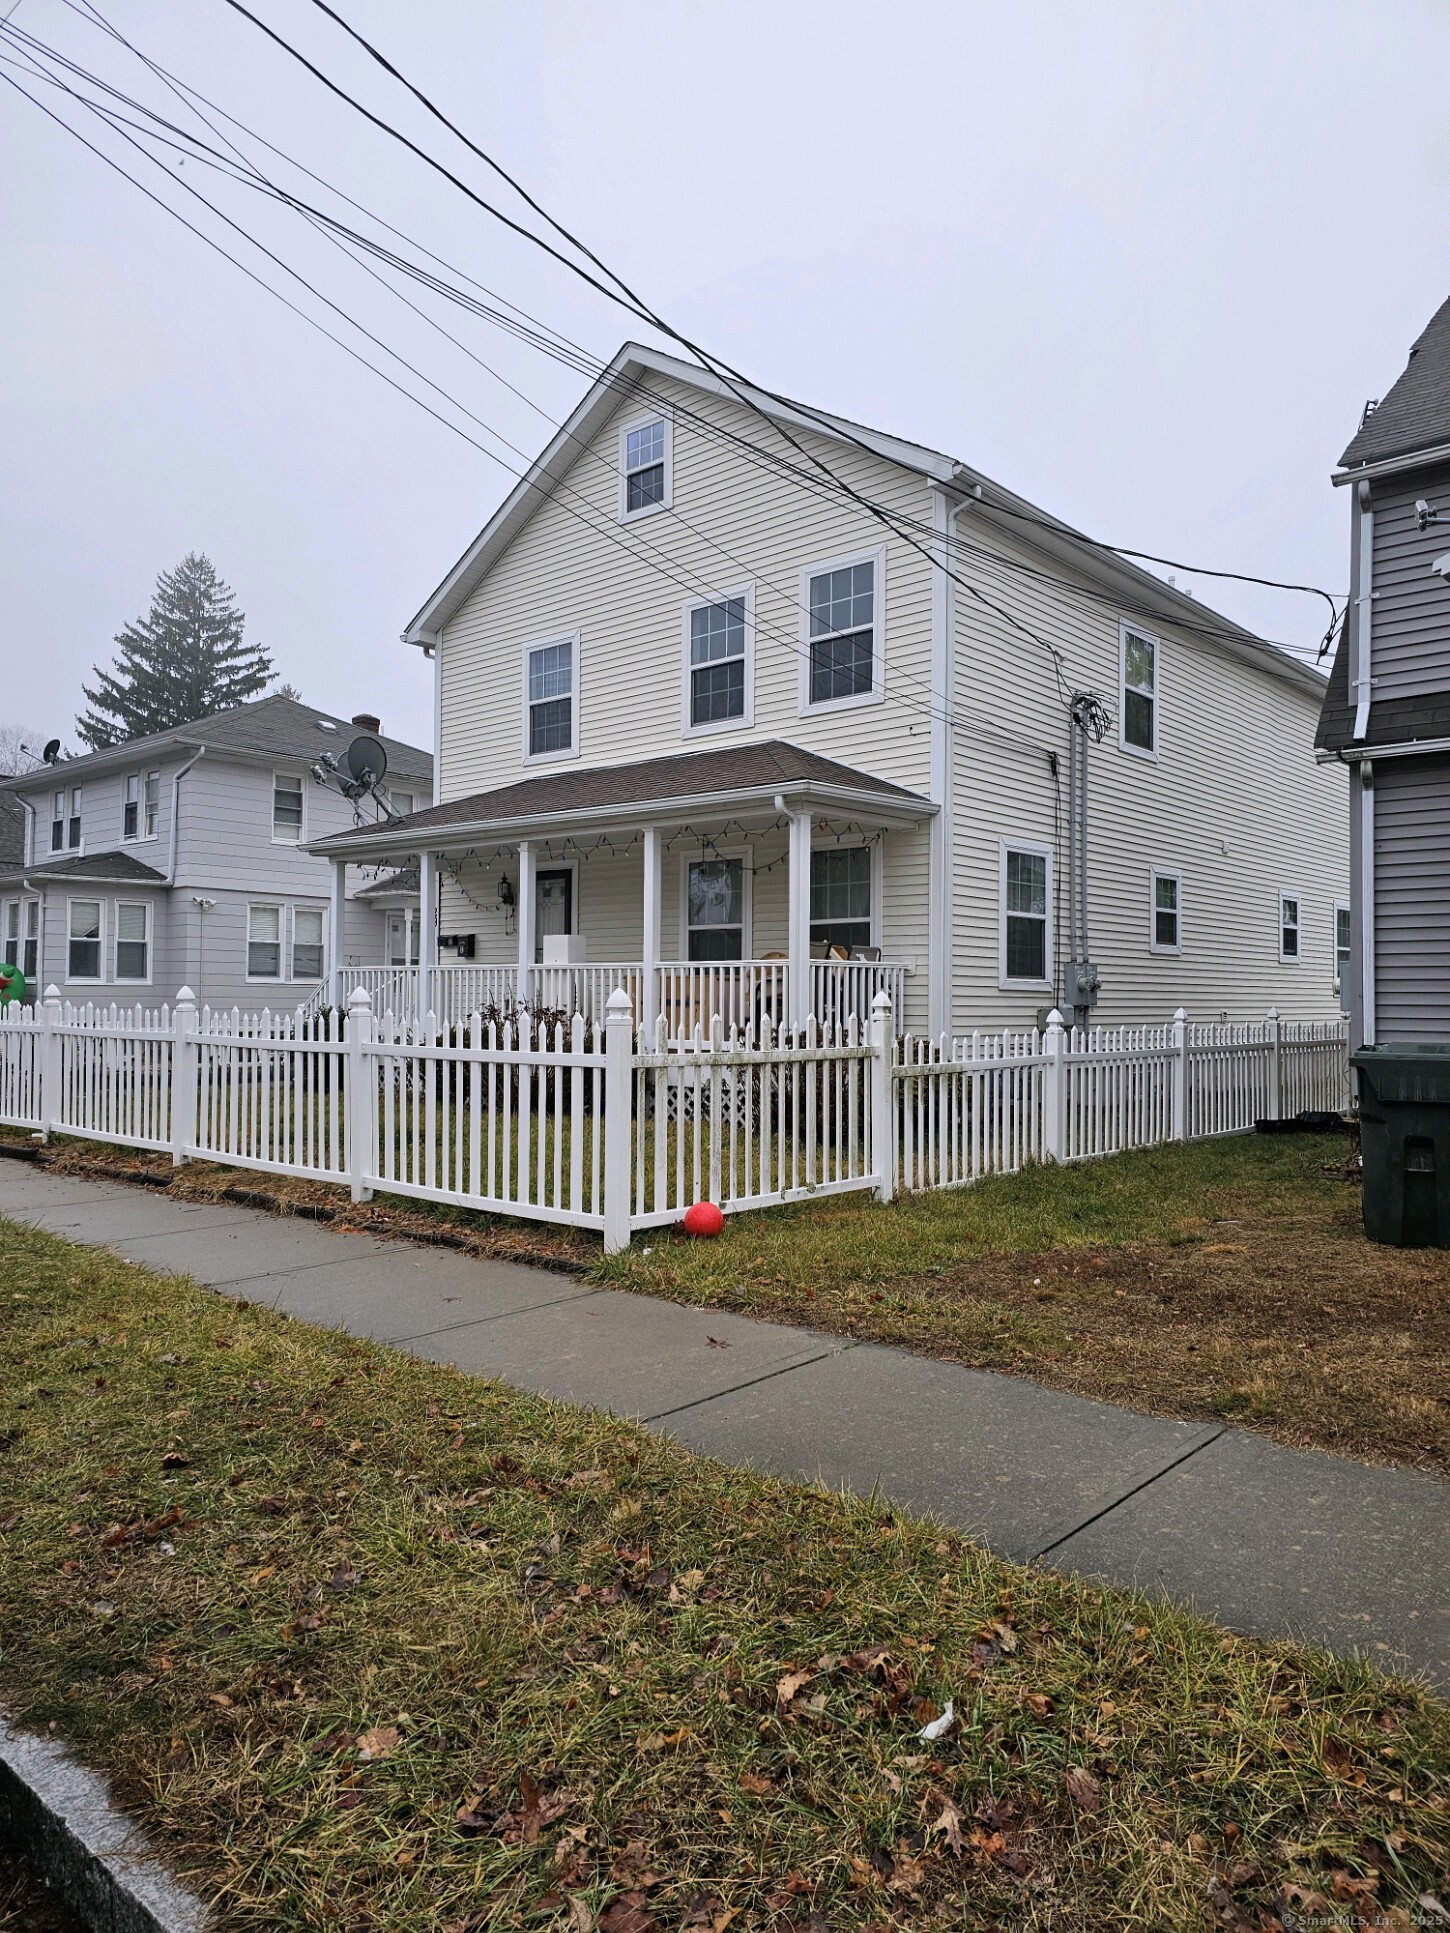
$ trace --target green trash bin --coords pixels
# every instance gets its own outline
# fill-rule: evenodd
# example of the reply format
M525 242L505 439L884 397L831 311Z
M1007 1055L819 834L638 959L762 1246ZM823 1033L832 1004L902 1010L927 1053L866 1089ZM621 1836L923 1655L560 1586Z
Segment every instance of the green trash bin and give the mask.
M1363 1173L1363 1216L1366 1233L1372 1241L1402 1247L1450 1247L1450 1044L1400 1044L1362 1049L1349 1058L1358 1073Z

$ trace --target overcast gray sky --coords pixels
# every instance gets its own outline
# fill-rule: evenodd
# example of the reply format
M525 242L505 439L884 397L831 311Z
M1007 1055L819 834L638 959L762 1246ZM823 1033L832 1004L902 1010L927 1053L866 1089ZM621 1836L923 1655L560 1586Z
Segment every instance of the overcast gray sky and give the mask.
M1064 6L719 0L711 6L339 0L348 17L671 320L771 387L953 453L1095 535L1196 562L1344 587L1348 509L1327 478L1367 396L1383 394L1450 282L1450 10L1443 0L1217 0ZM192 547L209 553L284 675L327 708L378 710L391 731L427 743L430 681L398 632L508 488L513 478L287 313L14 93L0 86L0 601L7 649L0 712L72 738L82 680L123 622L145 611L156 575ZM220 0L96 0L138 47L409 234L603 357L640 330L343 107ZM226 233L180 184L203 189L516 445L535 452L549 424L411 316L297 219L186 164L167 179L93 122L85 131L211 232ZM250 0L256 12L482 189L498 186L306 0ZM162 90L64 0L20 0L13 22L162 107ZM583 379L456 311L438 309L449 328L555 418L581 394ZM1193 585L1264 634L1309 648L1324 620L1309 599Z

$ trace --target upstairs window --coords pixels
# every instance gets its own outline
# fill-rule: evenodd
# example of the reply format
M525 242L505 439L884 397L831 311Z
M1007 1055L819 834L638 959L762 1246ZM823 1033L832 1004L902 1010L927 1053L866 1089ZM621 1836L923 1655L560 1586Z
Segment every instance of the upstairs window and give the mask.
M714 858L689 862L687 870L687 956L690 961L706 962L737 961L744 957L744 868L740 858Z
M143 790L143 815L144 837L149 840L157 835L159 819L160 777L159 769L146 772Z
M274 842L299 843L303 831L303 783L300 776L278 773L274 778L272 835Z
M1051 855L1047 849L1004 842L1002 850L1001 896L1000 975L1003 984L1039 987L1050 981L1052 968L1049 917L1051 878Z
M277 905L253 905L248 907L247 944L247 977L257 979L281 979L281 958L282 908Z
M670 434L668 422L662 417L624 428L621 434L621 516L626 518L668 508L670 500L669 480Z
M146 981L150 979L150 905L144 902L130 903L118 902L116 908L116 951L115 976L117 980Z
M805 602L808 614L808 638L804 674L803 709L846 702L866 702L880 695L881 683L878 673L880 616L879 601L880 556L850 559L807 573Z
M124 781L122 837L127 841L137 840L140 835L140 796L142 781L141 774L129 774Z
M65 789L58 789L53 794L50 848L51 852L63 852L65 848L66 794Z
M68 907L68 942L67 975L70 980L100 981L102 960L102 909L100 900L71 900Z
M846 949L871 946L871 853L869 847L840 847L812 852L810 866L810 939L814 946L839 947Z
M389 799L395 811L404 816L410 816L414 809L415 797L413 793L394 790L389 790Z
M58 789L53 796L50 850L55 852L80 850L81 844L81 787L74 787L69 789Z
M1178 874L1156 870L1151 873L1152 904L1150 950L1159 953L1178 954L1181 949L1181 883Z
M530 759L571 756L577 751L575 696L576 640L571 637L531 647L525 653L525 756Z
M122 836L124 841L154 838L157 833L159 814L160 771L131 773L124 779Z
M296 907L293 916L292 978L300 980L316 980L322 978L324 967L324 914L320 908Z
M1157 640L1124 626L1122 640L1121 741L1125 748L1153 757L1157 756Z
M749 709L749 646L750 616L748 598L743 594L716 602L687 606L686 729L693 730L747 720Z
M1298 962L1300 956L1300 902L1297 895L1280 894L1279 903L1279 958L1282 963Z

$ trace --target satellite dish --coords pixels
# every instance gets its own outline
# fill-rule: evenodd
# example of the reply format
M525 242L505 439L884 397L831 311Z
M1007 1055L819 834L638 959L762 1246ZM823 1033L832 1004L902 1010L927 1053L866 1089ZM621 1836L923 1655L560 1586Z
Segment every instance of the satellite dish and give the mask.
M43 748L42 757L44 763L52 764L57 763L61 749L61 741L58 736L49 740Z
M345 755L346 767L352 779L360 785L375 785L381 782L387 769L387 755L381 740L374 735L363 733L350 742Z

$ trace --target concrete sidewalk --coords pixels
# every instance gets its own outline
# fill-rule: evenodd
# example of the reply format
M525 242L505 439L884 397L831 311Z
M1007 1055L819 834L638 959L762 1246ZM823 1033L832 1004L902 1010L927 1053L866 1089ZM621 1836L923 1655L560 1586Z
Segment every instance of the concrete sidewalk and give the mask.
M0 1159L0 1215L103 1246L157 1270L183 1272L219 1290L547 1395L641 1418L697 1451L790 1477L883 1492L904 1508L934 1514L1007 1557L1036 1560L1187 1601L1236 1630L1266 1637L1301 1637L1450 1685L1450 1486L1426 1476L1286 1450L1244 1431L1152 1417L876 1345L592 1287L575 1277L350 1233L243 1207L186 1203L149 1190L52 1174L22 1161Z

